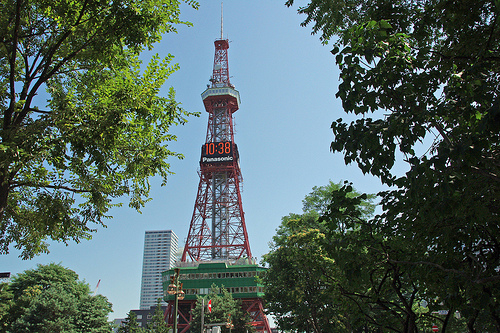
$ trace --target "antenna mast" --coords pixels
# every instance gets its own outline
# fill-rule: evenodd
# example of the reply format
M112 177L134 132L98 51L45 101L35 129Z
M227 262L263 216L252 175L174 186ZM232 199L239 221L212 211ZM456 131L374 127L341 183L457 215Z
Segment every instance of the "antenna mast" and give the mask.
M192 310L195 306L198 294L206 294L211 284L234 286L230 292L234 293L234 297L241 300L241 308L251 316L251 323L257 333L271 333L268 320L264 311L262 285L252 278L242 279L241 271L247 277L254 276L265 269L257 266L251 254L242 204L241 191L242 177L240 168L238 148L234 139L233 114L239 109L240 101L239 93L229 81L228 55L229 41L223 37L223 11L221 2L221 38L214 41L215 49L213 72L206 90L201 95L208 118L206 139L201 148L199 176L200 180L192 217L183 253L180 262L176 263L178 267L163 273L165 291L168 286L168 275L179 274L178 269L189 274L182 274L186 287L186 298L178 304L179 299L165 298L169 303L165 313L168 323L173 323L178 318L182 318L180 326L181 330L173 333L186 333L191 331Z
M241 199L241 193L240 188L242 181L237 145L234 140L233 113L239 109L240 99L239 93L231 84L229 78L228 55L229 43L227 39L219 39L214 42L215 50L213 72L210 80L212 84L201 94L205 108L209 115L205 144L202 145L200 163L200 181L189 231L182 257L180 262L193 261L229 260L235 261L243 257L252 259L248 238ZM223 34L221 17L221 34Z
M221 2L221 34L220 38L222 41L223 37L223 2Z

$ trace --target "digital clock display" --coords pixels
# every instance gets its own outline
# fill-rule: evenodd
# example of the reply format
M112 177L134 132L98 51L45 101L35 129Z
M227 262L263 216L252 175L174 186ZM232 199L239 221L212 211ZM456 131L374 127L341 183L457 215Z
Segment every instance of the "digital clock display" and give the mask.
M221 142L212 142L206 143L202 146L201 157L201 162L204 163L229 162L234 160L233 147L233 143L230 141L225 141Z

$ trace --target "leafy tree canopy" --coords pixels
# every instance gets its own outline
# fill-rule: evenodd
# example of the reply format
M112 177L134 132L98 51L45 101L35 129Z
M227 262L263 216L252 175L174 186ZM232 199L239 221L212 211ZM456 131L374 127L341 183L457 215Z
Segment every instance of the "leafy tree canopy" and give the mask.
M459 1L425 0L421 1L334 1L314 0L299 8L299 12L307 15L303 25L312 24L313 33L319 33L323 42L334 42L333 53L340 72L340 84L336 96L341 99L344 111L358 117L348 124L340 118L331 125L335 138L331 145L332 151L342 152L346 163L356 163L362 171L379 177L383 183L391 186L389 190L381 193L383 213L373 221L373 226L380 235L400 246L413 249L404 258L388 253L388 261L396 265L405 265L423 273L419 278L419 284L426 287L428 293L441 299L448 309L458 309L467 319L468 331L485 331L500 327L498 318L500 277L498 272L500 233L499 215L500 171L499 149L500 131L500 4L497 0ZM402 175L393 173L395 163L406 163L408 171Z
M444 309L441 296L428 291L425 281L426 272L403 263L414 251L411 241L402 242L380 232L376 219L367 219L365 206L372 206L366 196L357 194L349 183L331 188L331 192L316 192L328 202L322 215L312 211L285 216L271 245L271 251L263 257L269 268L264 276L265 292L269 312L275 316L281 329L302 332L385 332L416 333L437 322L443 331L447 328L454 332L465 332L464 320L455 319L450 310L446 316L435 315L436 311ZM425 306L421 306L421 300L429 299Z
M330 181L327 186L315 187L303 200L303 214L290 214L282 218L282 222L271 242L271 251L262 258L269 267L263 279L267 309L275 317L280 329L288 331L309 332L340 332L351 331L356 327L357 309L346 299L341 299L342 290L338 285L346 286L348 275L340 270L337 260L344 260L343 255L353 256L355 251L351 248L349 254L336 255L335 249L342 248L343 235L354 232L357 227L343 215L329 220L322 219L322 214L328 213L335 197L342 215L355 210L358 218L374 211L373 196L360 195L349 185L343 186ZM343 199L354 201L354 206L340 205ZM332 221L336 221L334 226Z
M112 332L112 325L107 321L107 317L111 311L111 305L103 295L92 296L88 284L78 280L78 276L75 272L56 264L48 265L40 265L35 269L25 271L13 279L9 287L13 297L8 307L7 314L2 321L3 332L38 332L42 333L57 332L86 333L90 332L97 333Z
M303 206L303 213L315 212L316 214L322 215L327 212L332 200L332 195L342 187L342 182L336 183L330 180L328 184L323 186L314 186L309 194L302 200ZM373 202L376 196L372 194L368 195L362 194L363 200L360 201L357 209L362 212L364 218L372 217L375 209ZM361 196L360 194L353 189L353 191L346 193L347 197L352 198Z
M0 332L3 332L3 328L5 324L8 319L8 312L12 302L12 292L10 291L8 283L0 283Z
M145 332L144 328L140 327L138 322L137 321L137 316L134 312L130 311L122 324L118 329L117 332L120 333L145 333Z
M230 332L239 333L250 333L255 331L255 329L251 324L251 319L249 314L242 309L241 301L233 298L231 293L223 286L219 287L214 284L211 286L210 293L205 296L198 297L195 308L192 311L193 318L191 321L191 330L195 332L201 332L201 317L203 304L202 299L204 299L205 308L203 312L204 314L204 324L217 323L226 323L230 322L233 326ZM221 332L228 333L231 329L222 324L221 328ZM208 299L212 301L212 309L210 313L206 309L208 303Z
M170 328L169 328L167 323L165 320L164 316L164 312L162 308L161 298L160 297L157 301L157 305L155 309L154 313L150 321L147 326L146 333L168 333Z
M156 55L142 71L138 56L141 51L159 41L164 33L175 32L178 24L190 24L180 20L179 1L153 0L136 1L84 0L71 1L21 0L4 0L0 6L0 253L8 253L10 243L22 251L22 258L30 258L39 253L49 251L45 239L63 241L89 239L93 230L89 223L102 224L110 207L118 205L114 199L127 194L130 198L130 206L139 210L148 200L150 176L159 175L165 183L170 172L167 158L172 156L182 158L181 154L170 151L166 143L177 138L169 132L170 126L184 123L190 114L179 107L172 88L167 96L159 96L159 89L177 66L171 64L172 56L168 55L163 59ZM198 2L185 0L192 8L198 8Z

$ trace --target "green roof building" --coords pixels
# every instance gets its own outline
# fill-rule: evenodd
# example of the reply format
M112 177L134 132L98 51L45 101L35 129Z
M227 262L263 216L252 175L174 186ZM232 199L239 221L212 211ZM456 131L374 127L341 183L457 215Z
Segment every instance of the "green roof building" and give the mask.
M204 262L196 263L190 262L180 263L179 281L183 284L183 290L185 294L185 300L196 300L198 296L206 295L210 292L210 288L214 284L218 287L223 287L232 293L233 298L238 299L260 298L264 297L263 286L256 277L266 269L246 260L240 260L236 264L232 264L226 261L216 262ZM175 269L171 269L162 273L162 277L164 294L164 300L168 302L175 297L166 293Z

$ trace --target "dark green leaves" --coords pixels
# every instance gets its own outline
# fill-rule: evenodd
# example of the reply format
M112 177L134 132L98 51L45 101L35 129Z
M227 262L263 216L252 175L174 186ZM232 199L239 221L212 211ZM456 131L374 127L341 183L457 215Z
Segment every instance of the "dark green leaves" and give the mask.
M323 41L333 40L335 60L340 70L340 82L336 96L341 99L344 111L358 117L349 123L339 120L332 124L334 139L331 145L332 152L342 152L346 164L355 163L364 172L377 177L390 188L381 193L383 213L368 223L374 235L374 249L386 256L378 276L386 280L390 277L411 295L439 300L451 311L458 311L467 323L469 331L498 330L499 294L498 262L500 258L499 199L500 188L499 147L500 26L498 1L420 1L416 2L358 1L353 11L350 2L317 0L297 10L307 15L303 25L312 24L313 33L320 33ZM452 315L443 319L442 330L459 331ZM379 303L388 313L395 310L384 303Z
M138 322L137 321L137 316L134 312L130 311L122 324L118 329L117 332L120 333L145 333L145 332L144 328L140 327Z

